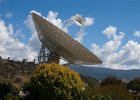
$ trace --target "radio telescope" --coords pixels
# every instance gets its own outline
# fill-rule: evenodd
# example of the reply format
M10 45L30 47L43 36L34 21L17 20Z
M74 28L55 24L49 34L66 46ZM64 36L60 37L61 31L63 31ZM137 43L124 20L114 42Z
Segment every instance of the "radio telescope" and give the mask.
M47 20L35 13L32 13L33 23L34 21L35 27L36 29L40 40L42 44L39 54L39 55L38 59L39 63L53 63L51 62L59 63L59 61L61 58L65 59L68 63L73 64L89 64L87 65L94 64L101 64L102 62L98 57L91 52L81 44L65 32ZM72 24L75 21L77 22L75 23L81 24L82 27L83 25L83 19L79 17L76 17L76 21L75 19L73 20L68 20L66 23Z

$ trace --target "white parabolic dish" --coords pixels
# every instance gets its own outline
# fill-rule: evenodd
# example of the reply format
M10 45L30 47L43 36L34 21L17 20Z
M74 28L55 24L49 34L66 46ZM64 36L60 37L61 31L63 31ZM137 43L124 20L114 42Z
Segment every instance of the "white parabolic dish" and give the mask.
M32 13L32 17L38 34L40 40L49 50L54 52L58 55L62 57L68 61L69 63L74 64L89 64L87 65L96 64L101 64L102 62L97 56L90 51L77 41L74 39L69 35L59 28L48 21L42 17L36 14L37 13Z

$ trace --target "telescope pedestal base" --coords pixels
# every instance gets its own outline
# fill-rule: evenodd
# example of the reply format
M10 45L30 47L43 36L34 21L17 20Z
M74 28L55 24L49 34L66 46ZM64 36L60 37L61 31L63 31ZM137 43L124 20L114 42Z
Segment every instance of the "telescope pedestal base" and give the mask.
M50 57L48 57L47 63L55 63L59 64L59 62L60 56L59 56L52 52L50 55Z
M55 53L56 52L50 51L43 45L45 44L42 44L41 47L38 58L38 62L41 63L57 63L58 65L60 57L60 56Z

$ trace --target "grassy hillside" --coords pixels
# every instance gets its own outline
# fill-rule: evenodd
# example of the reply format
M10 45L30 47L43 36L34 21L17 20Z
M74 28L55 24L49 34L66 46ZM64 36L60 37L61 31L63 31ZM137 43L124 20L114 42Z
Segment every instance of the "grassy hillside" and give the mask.
M35 68L35 62L28 62L24 61L20 62L21 61L16 61L5 59L0 59L0 82L11 82L18 87L22 85L27 81L28 81L31 74Z

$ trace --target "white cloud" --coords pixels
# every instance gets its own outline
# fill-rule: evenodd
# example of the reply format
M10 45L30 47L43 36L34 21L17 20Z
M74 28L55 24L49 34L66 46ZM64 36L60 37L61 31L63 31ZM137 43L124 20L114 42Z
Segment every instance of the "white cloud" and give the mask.
M11 57L12 59L17 58L15 59L22 60L24 58L26 58L32 60L37 56L35 51L34 51L32 47L27 46L23 43L22 43L16 39L11 36L14 34L13 31L13 26L14 25L10 24L7 26L6 26L4 21L1 19L0 20L0 28L1 26L0 31L1 35L0 42L0 56L5 57L3 58Z
M5 25L4 21L0 19L0 34L1 32L0 40L0 44L4 44L7 39L8 41L9 34L6 34L10 32L9 31Z
M116 34L117 28L114 28L115 31L111 32L112 38L102 46L96 45L94 42L91 46L93 54L94 53L104 62L103 65L98 65L96 66L100 66L116 69L136 69L140 68L140 45L139 43L132 40L129 40L126 44L122 45L122 41L124 38L125 34L123 32L119 32L119 34ZM110 32L106 32L104 33L108 33ZM108 38L108 34L104 34L107 35ZM108 30L107 27L106 29ZM112 27L111 25L110 27Z
M57 18L58 16L58 12L49 11L48 15L47 19L48 17L48 20L53 20Z
M90 26L94 24L94 18L90 17L85 17L85 26Z
M48 16L44 19L46 19L61 29L66 32L68 32L68 29L64 27L62 20L58 18L58 12L49 11Z
M140 67L139 68L140 64L134 65L128 65L114 64L108 64L104 63L101 65L91 65L91 67L102 67L106 68L117 69L126 70L135 69L139 69Z
M41 43L39 39L34 25L33 20L31 15L30 16L29 14L27 18L24 22L27 28L29 28L32 35L29 40L28 42L28 46L33 48L34 51L39 52L41 45ZM41 16L41 13L34 11L30 11L36 13Z
M19 30L18 28L14 34L13 34L16 39L20 41L24 39L25 39L25 34L23 34L23 28L19 28Z
M109 61L111 62L107 63L109 62L106 62L102 65L105 67L107 67L115 69L139 69L140 67L140 51L139 53L140 49L140 44L136 42L135 42L132 40L131 40L127 42L124 46L120 47L120 50L114 53L111 54L113 55L111 55L106 59L110 58Z
M127 42L127 44L122 47L122 51L126 51L124 53L123 52L121 56L123 57L126 57L125 60L124 60L119 63L123 64L130 65L140 64L140 44L139 43L132 40L131 40Z
M124 33L120 32L119 32L118 36L115 32L113 35L113 38L109 41L107 42L101 47L93 43L91 46L92 47L92 51L97 53L98 56L102 58L102 60L109 63L110 61L110 56L118 50L121 45L121 42L125 35Z
M135 31L133 34L135 35L133 36L140 37L140 31Z
M5 16L8 18L10 18L14 15L13 14L12 12L8 12L8 14L7 12Z
M105 30L104 29L102 33L104 34L109 38L111 38L111 36L115 35L117 28L113 26L111 26L107 27Z

